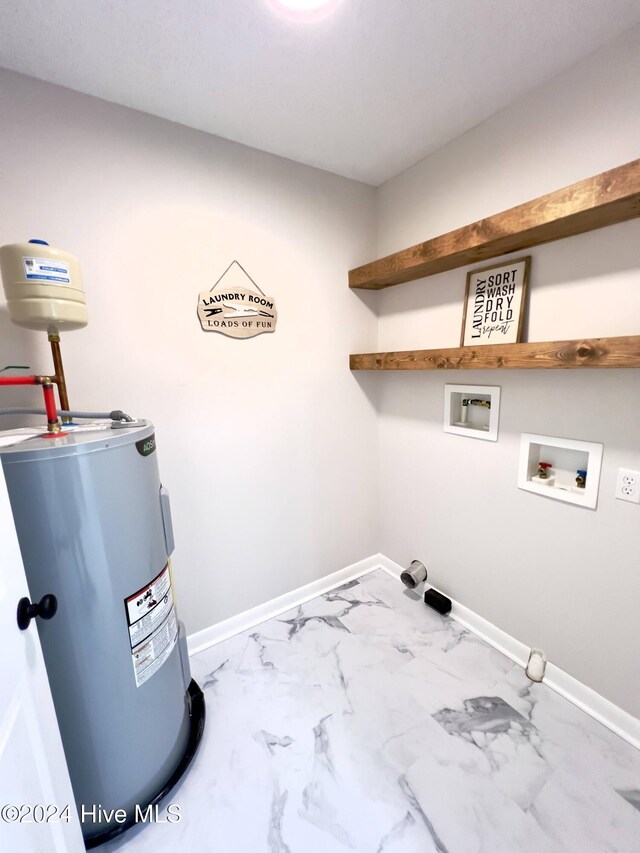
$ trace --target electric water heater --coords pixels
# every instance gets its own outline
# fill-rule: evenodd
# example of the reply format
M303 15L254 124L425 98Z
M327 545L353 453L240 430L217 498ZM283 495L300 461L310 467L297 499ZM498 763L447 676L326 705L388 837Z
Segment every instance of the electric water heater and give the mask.
M179 779L196 751L204 725L204 699L198 686L191 679L184 629L177 616L170 558L174 546L168 495L160 482L153 426L147 423L116 426L102 422L53 438L36 436L0 450L32 602L54 595L58 607L52 619L36 619L69 770L79 813L100 805L102 815L113 809L126 809L127 823L83 822L86 846L94 847L135 823L136 812L158 802Z

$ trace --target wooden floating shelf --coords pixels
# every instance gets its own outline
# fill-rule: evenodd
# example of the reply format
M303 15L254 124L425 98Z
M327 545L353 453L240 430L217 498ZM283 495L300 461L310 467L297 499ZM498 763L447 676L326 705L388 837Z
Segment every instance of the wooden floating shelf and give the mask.
M559 369L582 368L640 368L640 336L610 337L563 341L457 347L444 349L358 354L351 354L350 359L350 370L467 370L490 369Z
M502 255L640 217L640 163L639 159L515 207L349 271L349 287L376 290L443 272Z

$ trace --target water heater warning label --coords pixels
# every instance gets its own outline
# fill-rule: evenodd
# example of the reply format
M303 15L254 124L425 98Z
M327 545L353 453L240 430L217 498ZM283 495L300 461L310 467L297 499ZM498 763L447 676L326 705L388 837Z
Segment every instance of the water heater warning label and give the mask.
M155 674L169 656L177 640L178 630L169 566L167 565L153 581L125 600L125 607L128 621L133 665L136 681L138 687Z

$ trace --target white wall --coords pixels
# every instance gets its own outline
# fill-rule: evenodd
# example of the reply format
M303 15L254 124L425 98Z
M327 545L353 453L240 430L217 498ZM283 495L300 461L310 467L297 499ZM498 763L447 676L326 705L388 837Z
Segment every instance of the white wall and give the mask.
M428 565L432 582L524 642L544 649L552 661L635 715L640 715L638 632L640 597L640 507L613 499L617 466L640 469L640 376L638 370L587 371L380 373L380 550L402 564L418 557ZM640 157L640 29L636 29L379 188L378 256L403 248L633 159ZM640 219L533 249L528 341L640 333ZM458 346L466 268L379 292L379 350ZM596 512L519 491L516 487L519 438L524 431L603 442L605 446L599 502ZM443 386L445 382L502 385L502 407L498 444L442 433Z
M640 467L638 412L640 378L637 371L349 374L346 353L379 349L457 345L459 337L465 269L377 293L348 292L346 269L635 158L640 152L640 31L636 30L377 190L9 72L0 72L0 244L39 236L78 255L83 265L91 325L63 338L72 404L87 407L121 407L156 421L162 477L171 490L177 543L174 565L182 615L190 633L379 550L403 564L416 557L428 563L434 583L517 637L545 649L554 662L637 715L637 611L640 598L640 508L612 499L616 466ZM640 314L640 224L635 221L533 250L529 340L637 333ZM525 430L605 442L599 507L593 512L521 492L515 486L519 435ZM239 259L264 290L277 298L280 318L276 334L241 342L202 332L196 318L197 292L210 286L233 258ZM441 430L444 381L501 384L503 405L498 445L443 434ZM0 360L46 370L50 360L43 336L15 329L0 304ZM7 404L31 401L30 391L4 391ZM372 245L378 199L378 250Z
M181 614L190 633L374 553L376 496L376 411L348 370L348 352L362 349L375 333L375 316L346 287L346 270L374 256L374 192L373 188L9 72L0 72L0 244L37 237L77 254L83 269L90 319L89 328L62 337L72 405L87 408L119 407L155 421L162 478L171 492L177 548L173 560ZM238 259L265 292L276 298L280 319L276 333L241 342L201 331L196 314L198 291L210 288L232 259ZM0 311L0 364L25 363L44 373L51 368L45 336L11 327L3 302ZM29 390L4 393L7 404L40 403Z

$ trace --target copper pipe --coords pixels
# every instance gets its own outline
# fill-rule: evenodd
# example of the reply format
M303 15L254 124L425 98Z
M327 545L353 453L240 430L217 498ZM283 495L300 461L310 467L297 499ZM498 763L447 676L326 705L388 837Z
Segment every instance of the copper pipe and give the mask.
M70 410L63 364L62 360L59 335L55 334L49 334L48 338L50 342L54 366L55 374L54 380L57 385L60 402L60 406L63 411L68 411ZM63 423L70 423L72 419L69 417L63 417Z

